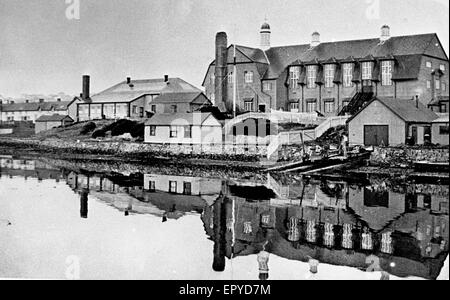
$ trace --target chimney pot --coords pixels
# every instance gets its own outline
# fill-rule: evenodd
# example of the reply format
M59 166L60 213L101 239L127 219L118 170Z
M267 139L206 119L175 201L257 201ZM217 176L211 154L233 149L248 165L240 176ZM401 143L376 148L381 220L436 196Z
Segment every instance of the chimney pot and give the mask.
M381 30L381 34L380 41L383 42L387 41L390 37L390 27L387 25L383 25L385 26L382 26Z
M315 32L312 34L311 47L315 47L319 45L320 43L320 33L316 32Z
M127 77L126 81L128 85L131 84L131 77Z
M167 82L165 83L169 82L169 75L164 75L164 82Z

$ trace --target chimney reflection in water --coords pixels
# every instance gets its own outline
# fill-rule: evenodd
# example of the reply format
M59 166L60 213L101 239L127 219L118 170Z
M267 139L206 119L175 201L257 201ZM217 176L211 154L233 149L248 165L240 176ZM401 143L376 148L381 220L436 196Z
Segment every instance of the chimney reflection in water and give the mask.
M89 192L88 189L83 189L80 193L80 217L84 219L87 219L88 217L88 196Z

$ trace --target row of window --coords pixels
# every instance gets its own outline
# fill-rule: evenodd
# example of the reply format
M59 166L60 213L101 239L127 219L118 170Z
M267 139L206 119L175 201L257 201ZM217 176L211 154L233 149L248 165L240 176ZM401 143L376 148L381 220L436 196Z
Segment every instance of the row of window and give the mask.
M32 120L31 117L26 116L22 116L21 118L20 116L20 121L28 121ZM10 122L14 122L15 121L15 117L13 116L7 116L6 121Z
M381 61L382 85L387 86L392 85L392 81L393 65L392 61ZM354 68L353 63L346 63L342 65L343 75L343 84L345 87L349 87L353 86L353 78ZM334 81L336 69L336 64L326 64L324 67L324 73L325 87L330 88L334 86ZM307 87L311 89L316 87L316 83L318 70L318 65L311 65L306 67L307 81ZM298 89L298 82L300 75L300 66L294 66L290 68L290 85L292 89ZM362 80L372 80L373 76L373 62L364 62L361 64L362 72Z
M192 138L192 125L187 125L189 126L170 126L169 137L172 138L184 137L185 138ZM149 136L156 136L156 126L149 126Z
M442 82L441 81L440 79L436 79L435 82L435 86L433 87L437 90L447 91L447 87L446 83ZM431 89L432 88L430 80L427 80L427 89Z
M183 182L183 194L186 195L191 195L192 193L192 183L190 182ZM178 193L178 182L176 181L169 181L169 192L172 193ZM150 181L149 183L148 190L152 192L155 192L156 190L156 182L154 181Z
M247 83L253 83L254 81L254 72L252 71L245 71L244 74L244 82ZM233 72L229 72L227 76L227 80L229 84L233 84L234 82L234 77ZM213 73L210 78L210 83L213 87L215 84L215 74Z
M335 102L333 101L327 101L325 102L324 103L324 113L332 113L336 112ZM307 101L306 106L306 112L315 112L317 109L317 101ZM297 102L291 102L290 105L290 111L298 111L299 109L299 103ZM342 105L344 106L348 105L349 101L343 101Z
M431 61L427 61L426 63L426 67L431 69L433 66ZM444 72L445 72L446 68L445 65L441 64L440 63L439 69Z

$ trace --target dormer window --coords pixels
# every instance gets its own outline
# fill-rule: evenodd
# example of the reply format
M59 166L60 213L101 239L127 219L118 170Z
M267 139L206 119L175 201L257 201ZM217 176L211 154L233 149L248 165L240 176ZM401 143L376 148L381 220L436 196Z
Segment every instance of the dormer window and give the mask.
M332 88L334 85L335 69L335 65L333 64L326 64L324 70L325 68L325 87L328 88Z
M317 66L315 65L311 65L307 67L307 87L311 89L315 88L316 86L317 68Z
M371 80L372 78L372 74L373 62L363 62L362 65L362 80Z
M353 64L351 63L347 63L343 64L343 83L344 87L352 87L353 85Z
M290 85L291 89L297 89L298 87L298 83L300 72L300 67L298 66L294 66L290 68Z
M382 72L382 85L385 86L391 86L392 84L392 61L386 60L388 61L383 61L381 62Z

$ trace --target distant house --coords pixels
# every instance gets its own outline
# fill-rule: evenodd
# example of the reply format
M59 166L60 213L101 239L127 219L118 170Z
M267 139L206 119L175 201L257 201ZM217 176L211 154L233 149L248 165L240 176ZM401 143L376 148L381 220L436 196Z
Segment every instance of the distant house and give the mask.
M220 144L223 142L222 131L222 124L216 119L212 113L204 113L197 112L193 113L177 113L169 114L165 113L161 114L156 114L145 123L145 136L144 140L146 143L167 144L200 144L205 145L216 144Z
M437 119L432 122L432 131L431 135L433 144L445 145L449 145L449 114L444 114L446 115L442 115Z
M179 113L193 112L198 110L206 106L212 106L211 101L201 92L197 92L193 93L174 93L164 94L155 98L151 104L151 111L155 113L174 113L181 112Z
M352 145L381 146L395 146L405 144L408 137L412 138L415 144L423 144L426 142L431 142L431 123L439 117L418 101L414 100L409 100L389 98L376 98L371 101L361 110L349 119L348 123L349 135L349 143Z
M73 123L74 121L70 116L64 115L55 114L53 115L48 115L50 116L45 115L38 118L35 123L35 133L37 133L61 126L65 126Z
M31 102L15 103L13 102L0 104L0 121L5 122L12 122L25 121L34 122L42 116L46 116L56 114L69 116L73 119L76 118L77 110L76 104L82 100L78 98L74 98L72 101L54 101L48 102L42 99L38 102Z
M78 104L77 120L81 121L103 119L112 119L129 118L133 119L142 118L147 118L153 115L155 108L153 102L158 96L169 94L190 93L202 93L199 89L179 78L170 78L166 76L160 79L155 79L133 80L130 78L95 95L89 97L89 76L83 76L83 92L82 96L83 102Z

